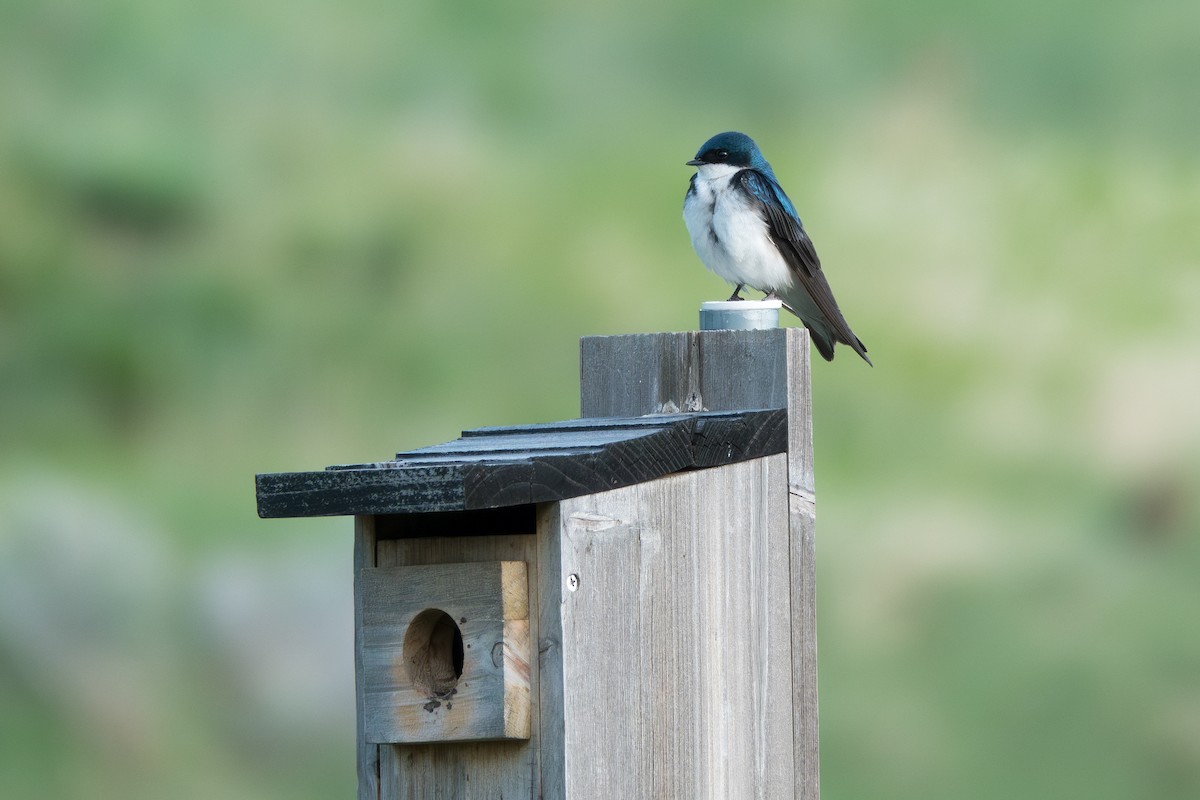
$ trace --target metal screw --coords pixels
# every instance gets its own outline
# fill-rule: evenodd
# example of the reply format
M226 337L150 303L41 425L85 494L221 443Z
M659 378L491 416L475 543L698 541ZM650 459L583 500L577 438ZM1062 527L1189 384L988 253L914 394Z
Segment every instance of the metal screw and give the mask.
M572 573L567 576L567 586L570 591L575 592L579 587L579 575Z

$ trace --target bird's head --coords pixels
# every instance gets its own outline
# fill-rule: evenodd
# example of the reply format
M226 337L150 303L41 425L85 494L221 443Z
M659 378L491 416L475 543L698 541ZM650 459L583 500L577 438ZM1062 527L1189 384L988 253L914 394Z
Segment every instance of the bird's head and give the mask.
M744 133L732 131L717 134L704 143L699 149L695 157L686 163L691 166L695 166L706 172L705 167L716 167L718 171L726 171L722 168L737 170L749 168L764 170L770 170L769 166L754 141Z

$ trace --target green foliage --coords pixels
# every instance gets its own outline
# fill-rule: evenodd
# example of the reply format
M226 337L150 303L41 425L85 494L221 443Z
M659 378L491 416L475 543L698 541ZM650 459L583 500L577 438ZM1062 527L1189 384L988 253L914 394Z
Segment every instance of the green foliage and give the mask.
M253 473L372 459L454 437L462 428L574 417L578 336L693 328L698 304L728 292L690 253L679 210L694 148L715 131L737 127L757 137L812 232L842 306L877 364L873 371L847 357L814 366L820 525L823 789L827 797L1193 797L1200 791L1200 645L1196 641L1200 455L1200 161L1194 149L1200 52L1195 3L756 3L746 7L679 4L149 2L9 2L0 8L0 705L0 783L12 796L321 798L349 794L354 779L346 521L260 522L253 517Z

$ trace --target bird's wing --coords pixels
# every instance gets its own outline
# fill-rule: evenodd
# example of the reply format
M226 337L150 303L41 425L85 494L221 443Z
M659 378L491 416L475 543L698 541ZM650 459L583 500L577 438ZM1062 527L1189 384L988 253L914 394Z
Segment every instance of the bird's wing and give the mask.
M817 275L821 271L820 260L810 238L804 229L793 205L778 183L756 170L746 169L737 174L740 186L754 201L769 226L770 235L788 259L791 266L802 274L810 276Z
M768 225L769 234L798 280L829 324L835 339L851 346L865 358L865 348L854 334L841 313L822 270L819 257L790 200L776 181L754 169L745 169L736 175L737 184L753 202Z

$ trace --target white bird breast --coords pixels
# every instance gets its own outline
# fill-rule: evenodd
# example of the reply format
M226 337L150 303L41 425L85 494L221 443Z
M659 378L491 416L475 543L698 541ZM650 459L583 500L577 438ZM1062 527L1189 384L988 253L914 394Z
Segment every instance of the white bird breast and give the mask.
M695 191L685 204L684 217L694 249L706 267L731 284L742 284L767 292L788 289L793 283L792 272L770 237L767 224L741 191L732 186L731 179L740 170L726 165L701 165L694 183Z

